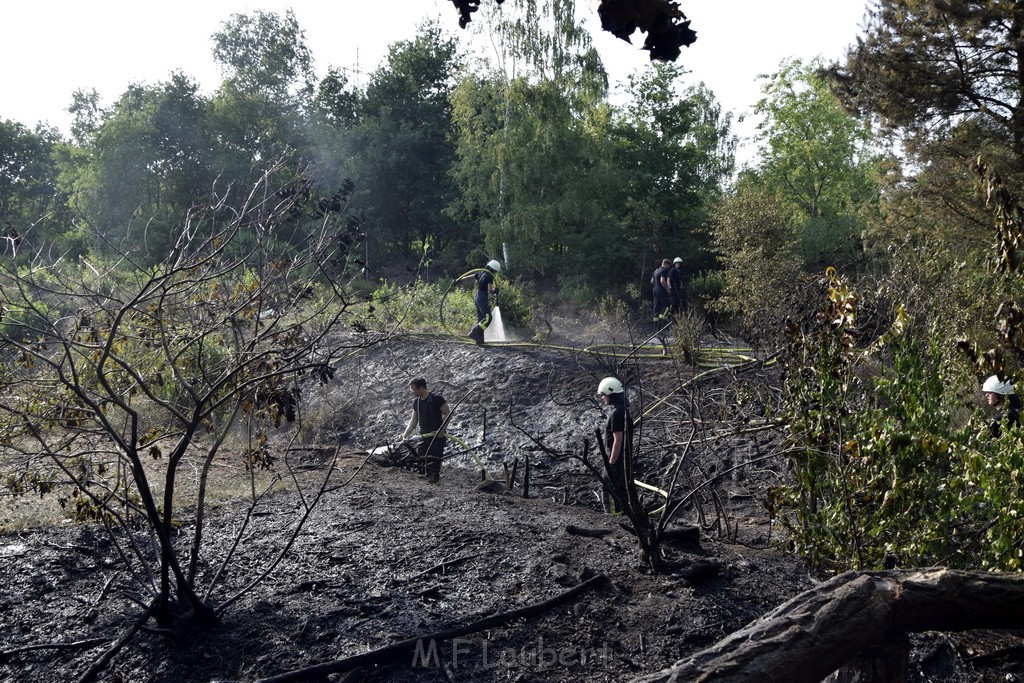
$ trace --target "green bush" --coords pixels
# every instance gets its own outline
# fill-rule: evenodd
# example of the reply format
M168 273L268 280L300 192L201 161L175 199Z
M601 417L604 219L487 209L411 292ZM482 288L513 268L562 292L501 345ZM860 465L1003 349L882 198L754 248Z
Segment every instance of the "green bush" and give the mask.
M686 287L687 305L694 312L705 314L717 309L727 285L726 276L720 271L708 271L699 273L688 282Z
M790 312L788 297L794 282L802 273L801 260L798 254L789 212L780 205L778 199L765 193L747 192L728 197L719 204L711 220L714 246L722 264L726 285L719 300L721 311L735 314L748 336L757 337L774 335Z
M859 235L863 227L862 221L846 216L819 216L808 219L798 232L799 238L797 249L804 263L812 270L816 271L829 265L833 265L842 268L854 263L861 254L861 248L855 236Z
M940 564L965 569L1021 570L1024 538L1024 506L1021 487L1024 459L1020 429L1008 429L998 438L992 438L982 416L975 414L963 419L961 390L975 379L947 360L942 337L909 333L916 325L899 307L888 330L869 343L860 338L856 320L863 304L859 295L831 270L827 303L812 323L793 333L784 388L785 410L793 441L793 484L775 490L776 512L789 531L795 549L826 570L877 569L894 560L902 567Z
M469 281L461 283L442 282L428 283L418 281L413 285L405 287L386 282L377 287L371 298L372 315L371 320L379 330L392 329L396 324L401 331L423 333L447 333L462 336L476 323L476 310L473 296L474 292ZM499 296L490 303L500 305L503 323L508 327L522 329L532 314L521 291L506 281L498 281Z

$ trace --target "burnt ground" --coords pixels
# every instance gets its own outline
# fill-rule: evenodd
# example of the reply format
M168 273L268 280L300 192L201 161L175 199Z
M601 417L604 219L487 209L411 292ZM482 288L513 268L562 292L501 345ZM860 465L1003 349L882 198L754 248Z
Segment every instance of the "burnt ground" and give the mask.
M816 577L801 561L784 552L783 539L762 506L766 490L785 474L777 436L756 422L772 392L770 370L715 373L690 383L696 371L665 360L634 360L536 347L483 348L423 337L382 344L349 359L329 386L308 390L302 428L306 446L281 446L279 468L291 463L300 483L315 484L328 470L323 441L343 444L333 488L324 495L281 563L266 580L234 601L217 626L200 627L184 622L170 632L147 627L114 654L96 677L105 681L253 681L443 631L541 602L603 574L609 581L553 608L451 640L424 641L421 655L310 680L432 681L620 681L658 670L717 641L815 583ZM137 621L142 591L103 527L63 523L0 535L0 680L53 682L79 679ZM697 492L669 527L680 532L663 548L673 570L656 576L644 564L622 518L604 514L597 497L599 485L575 457L602 418L592 391L616 363L631 387L634 412L643 416L638 450L650 481L682 454L681 490ZM369 449L388 443L403 427L409 413L408 379L421 374L456 407L450 430L464 443L450 448L439 485ZM916 637L911 681L1014 681L1014 658L988 655L1007 646L998 634L927 634ZM220 604L252 580L284 546L304 505L295 489L284 489L259 502L210 600ZM220 501L208 520L200 574L204 586L217 571L249 508L243 499ZM176 532L182 544L191 542L195 520L184 512ZM523 497L523 475L529 457L529 497ZM519 473L509 490L504 467ZM689 425L702 425L697 439ZM482 481L481 464L492 478Z

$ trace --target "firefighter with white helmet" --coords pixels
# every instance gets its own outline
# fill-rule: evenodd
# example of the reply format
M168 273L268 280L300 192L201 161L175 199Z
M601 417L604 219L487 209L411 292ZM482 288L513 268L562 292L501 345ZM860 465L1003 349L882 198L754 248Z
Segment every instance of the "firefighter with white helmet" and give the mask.
M608 477L602 497L607 511L615 513L615 496L611 495L613 490L617 492L619 500L625 501L626 473L624 459L625 451L629 446L627 435L632 429L632 422L628 414L626 395L622 382L617 377L606 377L599 382L598 391L604 404L613 407L605 426L605 440L608 457L607 467Z
M598 391L601 395L606 396L614 394L622 394L624 390L622 383L616 377L605 377L599 384Z
M477 322L467 336L471 337L479 346L484 344L484 332L491 321L491 313L490 296L498 294L494 275L502 270L499 260L492 259L480 271L475 271L461 279L472 277L476 280L476 291L474 299L477 313Z
M677 315L685 309L685 303L683 293L684 286L682 268L684 260L680 257L675 257L672 268L668 271L668 275L670 302L670 308L673 315Z
M994 420L990 424L990 430L994 436L999 436L1004 419L1009 425L1015 425L1019 423L1021 404L1019 397L1015 394L1013 384L1008 380L1000 380L997 375L992 375L986 379L981 389L985 394L987 404L995 410Z

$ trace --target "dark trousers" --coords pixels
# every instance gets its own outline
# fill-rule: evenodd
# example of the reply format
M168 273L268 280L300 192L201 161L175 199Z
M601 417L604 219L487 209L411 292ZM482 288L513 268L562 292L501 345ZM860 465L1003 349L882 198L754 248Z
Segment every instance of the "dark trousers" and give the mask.
M475 298L475 303L476 307L478 324L481 329L486 329L491 321L491 309L489 305L489 300L487 295L478 293Z
M606 512L613 513L622 513L612 493L613 489L624 503L626 495L624 461L621 453L620 456L614 464L609 464L607 468L607 479L603 482L604 488L602 495L602 501Z
M439 479L439 477L446 439L440 436L435 437L424 437L418 447L418 452L424 467L424 471L428 479L435 481Z
M653 312L655 320L659 320L670 306L670 301L669 294L663 290L654 290L653 295Z

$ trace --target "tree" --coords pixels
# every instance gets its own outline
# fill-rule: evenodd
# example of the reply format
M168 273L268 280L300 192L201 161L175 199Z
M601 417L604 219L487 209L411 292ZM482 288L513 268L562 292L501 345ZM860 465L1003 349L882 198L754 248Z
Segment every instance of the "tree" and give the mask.
M602 28L629 42L633 33L638 29L647 33L644 48L650 51L651 59L674 61L680 55L680 46L688 46L696 40L696 33L689 27L690 22L678 7L678 3L672 0L601 0L598 10L602 23ZM460 26L464 29L471 20L472 14L479 9L480 0L453 0L460 14ZM496 4L501 5L504 0L495 0Z
M875 177L875 156L871 151L872 138L866 126L846 112L818 73L822 64L816 60L806 65L798 59L782 62L779 71L769 77L763 89L765 96L754 109L764 117L759 126L760 141L767 143L759 164L746 179L776 195L782 206L789 211L805 262L810 267L851 264L858 254L859 239L878 197L878 187Z
M507 244L511 266L519 276L559 284L566 294L586 299L595 283L609 281L608 272L594 273L590 263L618 263L611 208L610 146L606 143L609 121L606 108L600 102L577 108L567 92L563 81L542 81L534 85L521 77L509 83L468 78L460 84L455 97L455 120L458 131L459 164L455 168L461 191L459 210L463 216L479 221L487 252L498 255Z
M310 183L302 179L279 191L268 184L280 169L272 167L226 222L220 207L190 213L164 260L151 266L134 264L131 242L109 260L90 257L74 263L37 252L28 268L7 259L0 261L0 303L4 312L0 340L4 360L0 377L0 436L8 490L46 494L69 485L73 494L63 497L81 517L98 519L110 529L123 561L149 599L146 614L165 624L188 612L197 620L216 620L241 594L269 573L288 549L286 545L234 595L217 595L221 572L202 563L219 552L204 543L203 524L211 466L224 449L237 449L251 472L274 465L274 450L269 447L272 427L292 421L300 410L300 382L330 378L337 355L361 341L337 338L335 327L350 311L351 301L343 283L349 251L358 240L358 225L336 211L321 213L302 248L283 248L272 234L303 216L301 199ZM317 489L302 494L303 507L295 521L295 534L329 483L329 471ZM181 506L195 512L190 544L173 538ZM198 486L183 500L182 473L191 461L196 467ZM236 545L262 495L254 483L249 509L242 512ZM146 549L137 529L147 529L155 554ZM245 253L229 247L244 235ZM231 549L221 552L222 563L230 562Z
M486 75L464 79L456 90L454 101L459 160L455 170L461 194L451 211L465 220L479 223L486 253L497 254L507 249L511 267L517 275L557 283L567 293L587 300L596 281L607 285L609 275L595 276L587 264L614 261L613 222L610 210L611 149L607 141L611 113L605 102L607 77L585 31L576 23L574 2L523 2L512 12L495 17L492 41L497 47L493 64Z
M847 52L845 64L833 64L829 70L846 102L865 113L878 115L886 125L909 133L934 138L944 135L967 119L978 118L993 138L1004 140L1013 150L1020 169L1024 160L1024 69L1020 68L1024 43L1024 8L1015 0L876 0L869 13L865 35Z
M923 199L922 233L940 227L951 243L976 242L980 231L989 224L971 164L980 155L1012 186L1024 180L1024 72L1021 61L1024 8L1010 0L952 2L948 0L879 0L872 5L864 36L848 51L844 62L832 64L826 71L846 106L878 119L914 161L917 172L906 179L905 187L913 197Z
M725 198L714 212L711 224L714 246L723 265L727 283L721 304L727 310L741 315L744 327L749 332L771 335L777 334L788 304L786 294L793 291L794 280L800 272L800 264L796 252L795 236L792 222L776 196L751 188L745 188Z
M222 30L214 33L214 58L222 67L226 81L235 92L259 95L266 100L277 100L281 106L303 102L313 88L312 56L305 42L305 35L298 23L293 11L289 9L282 16L276 13L258 10L249 15L235 14L222 25Z
M88 139L87 156L73 171L73 181L64 180L73 189L76 205L101 241L91 246L103 254L107 243L123 246L124 238L130 234L137 257L147 264L164 255L182 229L181 219L193 205L206 201L214 182L214 141L209 129L209 102L199 94L197 83L176 72L169 81L152 86L131 85L110 109L101 114Z
M667 255L684 257L684 268L689 274L710 266L705 224L709 210L721 196L724 184L732 174L736 139L731 133L731 114L723 114L712 92L702 84L684 87L685 69L669 64L655 64L629 79L630 99L616 118L614 132L617 172L623 180L619 204L626 209L620 212L622 240L632 244L637 266L646 265Z
M308 111L314 88L312 57L305 43L305 35L290 9L283 15L257 10L250 14L234 14L213 37L215 58L222 66L224 81L213 101L213 128L225 145L220 167L225 169L228 180L241 179L243 188L250 186L268 161L284 157L293 160L290 171L297 169L299 152L306 149L302 117Z
M815 74L822 64L816 60L807 65L798 59L783 62L779 71L769 77L763 89L765 96L754 108L764 118L759 125L759 140L766 143L759 168L759 175L778 192L781 200L803 217L809 218L855 211L862 202L872 198L871 157L867 146L871 139L869 130L844 110L823 79Z
M12 254L22 248L30 249L42 243L51 224L59 226L60 220L51 214L55 212L65 213L66 203L57 188L58 169L55 151L61 141L58 131L39 126L32 132L21 124L8 120L0 122L0 234L7 242L0 244L0 253Z
M365 92L357 104L358 121L347 132L353 176L358 188L358 204L366 213L368 234L400 253L407 253L415 246L433 245L439 251L453 236L456 227L443 210L455 193L450 174L455 159L450 98L454 85L458 58L454 41L433 24L421 26L413 41L402 41L391 46L386 63L372 75Z

